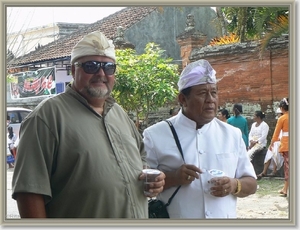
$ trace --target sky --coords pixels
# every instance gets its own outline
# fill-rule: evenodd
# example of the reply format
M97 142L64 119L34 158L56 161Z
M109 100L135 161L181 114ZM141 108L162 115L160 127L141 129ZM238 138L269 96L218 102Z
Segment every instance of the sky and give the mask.
M57 22L78 23L93 23L118 11L125 7L7 7L7 33L17 32L21 30L25 30L31 28L52 24Z

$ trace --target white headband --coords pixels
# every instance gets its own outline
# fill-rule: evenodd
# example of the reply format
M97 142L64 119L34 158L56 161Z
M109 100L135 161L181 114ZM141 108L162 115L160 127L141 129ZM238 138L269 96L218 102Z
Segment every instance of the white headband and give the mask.
M203 59L188 64L182 72L178 83L179 91L180 91L186 88L197 85L210 83L211 84L216 84L217 82L215 74L217 72L213 69L208 61Z

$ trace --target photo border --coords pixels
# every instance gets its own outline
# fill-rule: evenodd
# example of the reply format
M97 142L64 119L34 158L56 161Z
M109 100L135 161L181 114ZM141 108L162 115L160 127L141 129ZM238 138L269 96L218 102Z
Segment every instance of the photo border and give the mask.
M249 5L256 6L269 6L284 5L290 8L289 61L289 97L291 106L289 110L290 128L290 154L290 172L290 184L289 219L225 219L208 219L204 220L184 219L177 220L157 219L134 220L124 219L54 219L29 219L13 220L3 218L6 212L5 207L6 199L6 166L6 159L2 158L0 167L2 174L0 182L1 184L5 183L3 187L4 191L0 197L1 211L0 210L1 225L10 226L92 226L113 227L137 226L141 227L154 226L166 227L170 226L183 227L224 227L228 226L233 227L265 226L263 227L276 226L296 226L296 204L296 181L295 177L296 173L296 155L298 159L295 143L296 135L296 94L296 33L295 20L296 16L295 1L289 0L276 1L276 0L263 0L242 1L238 0L224 1L202 1L188 0L187 2L164 0L163 1L153 0L149 2L129 1L115 1L113 0L100 2L95 0L83 2L78 0L67 2L56 0L49 2L40 2L32 0L26 1L20 1L8 0L4 1L0 0L1 4L0 6L2 18L1 31L3 35L0 39L1 43L0 47L2 56L0 67L2 71L1 85L2 98L1 105L2 109L1 118L3 122L1 126L2 133L1 146L5 147L6 125L4 121L6 114L6 66L5 62L6 54L6 15L5 10L7 6L33 6L43 6L47 7L64 6L68 7L83 6L159 6L181 6L197 5L200 6L245 6Z

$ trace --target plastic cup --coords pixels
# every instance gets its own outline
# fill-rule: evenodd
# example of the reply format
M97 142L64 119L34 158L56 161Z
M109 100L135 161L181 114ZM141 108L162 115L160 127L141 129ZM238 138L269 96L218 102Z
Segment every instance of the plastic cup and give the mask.
M151 183L155 182L155 178L161 173L159 170L155 169L144 169L141 171L145 174L144 185L144 194L147 195L151 195L150 191L149 193L150 185Z
M204 192L208 194L210 194L211 187L213 186L215 181L216 181L218 177L222 177L226 175L225 174L223 171L216 169L209 169L211 170L207 170L205 173L201 174L204 176Z

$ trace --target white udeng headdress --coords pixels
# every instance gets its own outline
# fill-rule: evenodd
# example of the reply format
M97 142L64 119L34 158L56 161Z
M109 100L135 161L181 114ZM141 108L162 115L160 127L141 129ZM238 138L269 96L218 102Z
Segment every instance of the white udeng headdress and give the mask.
M85 36L76 44L72 50L71 55L71 64L75 64L73 63L79 58L85 56L97 55L102 56L106 56L116 61L115 52L114 46L111 40L108 40L104 34L98 31L95 31Z
M183 90L184 89L195 85L206 84L208 83L215 84L217 83L216 76L215 77L216 72L212 67L208 61L203 59L188 64L182 72L178 83L179 91Z

